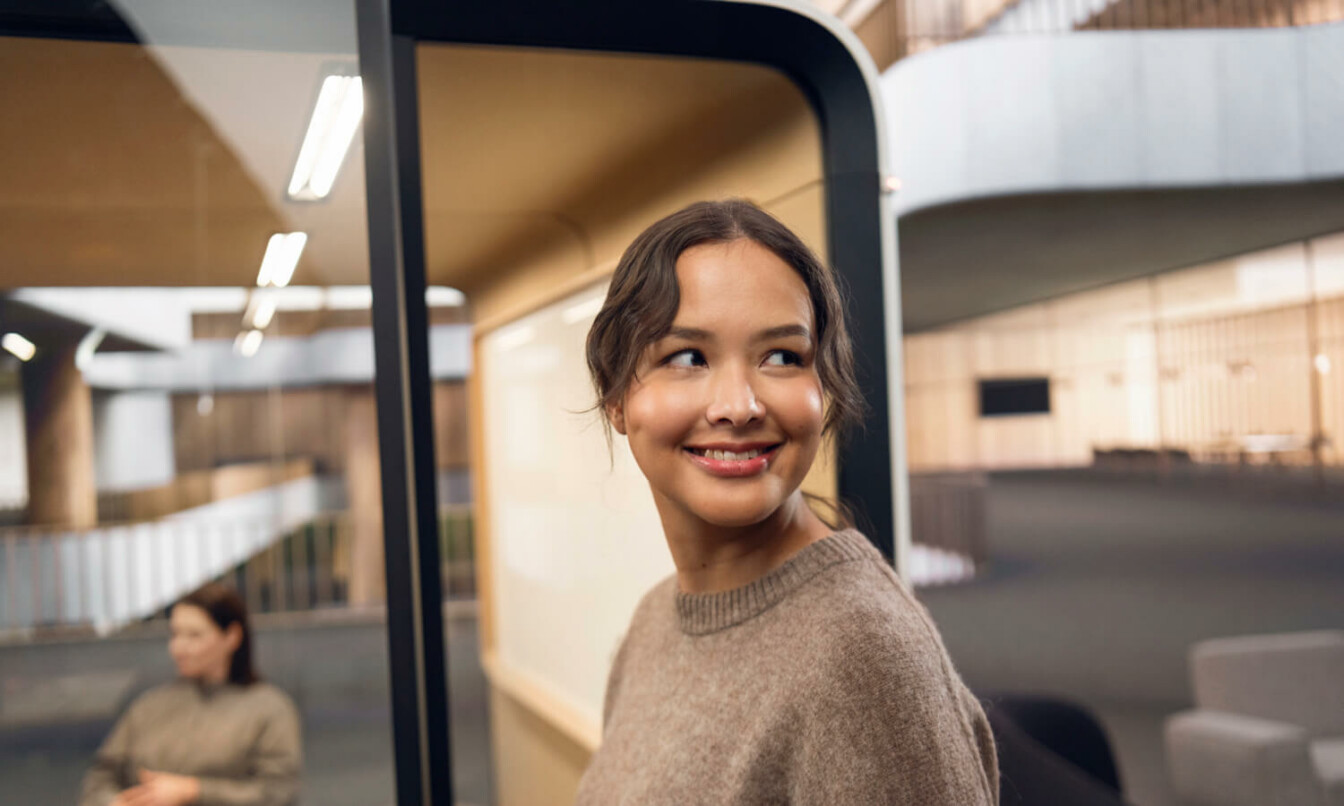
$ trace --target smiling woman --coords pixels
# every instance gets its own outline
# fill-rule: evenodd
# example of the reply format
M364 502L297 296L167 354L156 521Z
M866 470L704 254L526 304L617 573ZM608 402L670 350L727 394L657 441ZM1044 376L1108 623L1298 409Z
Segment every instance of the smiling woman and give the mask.
M631 452L648 482L676 570L642 599L615 659L605 694L602 743L580 785L579 803L872 803L938 806L996 804L998 786L995 747L985 716L957 675L931 621L877 550L855 529L834 530L810 509L800 489L825 433L851 423L861 409L840 293L826 269L789 229L747 201L699 202L654 224L636 239L618 263L607 298L588 336L588 361L602 411L611 427L628 438Z

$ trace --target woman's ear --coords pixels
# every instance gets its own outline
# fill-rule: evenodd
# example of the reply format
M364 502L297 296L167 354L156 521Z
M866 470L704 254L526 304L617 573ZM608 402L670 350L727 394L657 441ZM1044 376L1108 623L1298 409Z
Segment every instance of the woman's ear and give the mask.
M606 407L606 415L609 422L616 431L623 436L627 435L624 417L623 405L619 404L611 404Z
M225 640L230 652L236 652L241 645L243 636L243 631L240 623L234 622L225 629Z

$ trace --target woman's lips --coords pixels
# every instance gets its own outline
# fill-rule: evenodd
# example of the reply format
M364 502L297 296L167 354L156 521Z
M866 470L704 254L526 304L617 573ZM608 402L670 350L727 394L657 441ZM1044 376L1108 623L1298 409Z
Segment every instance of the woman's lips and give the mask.
M737 478L754 476L764 472L777 453L780 444L776 444L739 453L750 453L759 451L758 455L746 459L730 458L715 458L726 451L685 448L684 452L693 463L710 474L726 478Z

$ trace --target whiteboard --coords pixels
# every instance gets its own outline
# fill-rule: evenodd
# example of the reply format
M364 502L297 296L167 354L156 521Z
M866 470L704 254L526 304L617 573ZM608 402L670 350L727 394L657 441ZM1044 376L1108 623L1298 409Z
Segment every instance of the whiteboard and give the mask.
M481 337L478 370L481 387L485 486L483 502L488 508L496 661L590 724L594 736L599 728L606 676L620 639L642 594L674 570L648 485L634 461L624 438L615 433L609 455L598 413L587 411L595 401L584 358L585 337L604 298L607 280Z

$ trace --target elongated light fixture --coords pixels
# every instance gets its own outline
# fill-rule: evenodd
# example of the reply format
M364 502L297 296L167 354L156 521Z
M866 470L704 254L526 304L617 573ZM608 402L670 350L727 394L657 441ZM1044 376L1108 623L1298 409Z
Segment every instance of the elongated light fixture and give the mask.
M259 271L257 282L258 287L274 286L283 287L287 285L292 277L307 240L307 234L299 231L290 233L279 233L272 235L268 242Z
M271 322L277 309L277 295L283 292L276 290L268 290L258 289L253 291L248 305L244 313L243 320L244 327L260 330L265 330Z
M246 358L251 358L257 353L264 339L264 336L261 330L252 329L244 332L240 332L235 339L234 346L235 351Z
M33 358L37 350L33 343L18 333L10 332L0 338L0 346L26 363Z
M359 76L331 75L324 78L287 190L288 197L293 200L312 201L323 199L329 194L362 118L363 108L362 80Z

